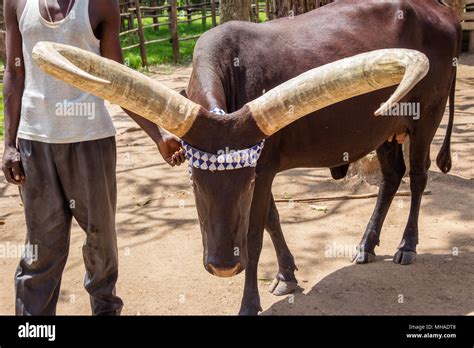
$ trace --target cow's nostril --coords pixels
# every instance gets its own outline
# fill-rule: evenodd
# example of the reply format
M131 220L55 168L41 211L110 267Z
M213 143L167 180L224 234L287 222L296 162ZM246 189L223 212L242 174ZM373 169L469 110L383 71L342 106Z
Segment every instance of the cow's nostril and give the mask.
M242 268L241 263L239 262L233 267L217 267L210 263L207 266L209 272L214 275L218 277L222 277L224 278L228 277L232 277L236 275L241 272Z

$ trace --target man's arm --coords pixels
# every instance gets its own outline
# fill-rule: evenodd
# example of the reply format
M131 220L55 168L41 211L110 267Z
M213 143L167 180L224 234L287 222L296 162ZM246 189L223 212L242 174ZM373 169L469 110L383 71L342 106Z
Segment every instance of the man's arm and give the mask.
M5 64L4 85L3 89L4 103L5 146L2 163L2 169L8 182L18 185L20 185L25 181L25 176L21 166L20 155L16 147L16 140L18 128L20 120L22 98L24 89L25 73L22 46L22 38L17 17L17 0L4 0L4 13L6 28L6 52L7 60Z
M101 1L101 7L104 19L101 25L101 56L108 58L123 64L123 57L121 48L119 35L120 31L120 12L117 0L108 0L106 1ZM166 134L162 135L158 126L154 123L128 110L124 109L125 112L152 138L157 145L159 150L166 162L172 166L181 165L185 160L185 156L179 141L176 137Z

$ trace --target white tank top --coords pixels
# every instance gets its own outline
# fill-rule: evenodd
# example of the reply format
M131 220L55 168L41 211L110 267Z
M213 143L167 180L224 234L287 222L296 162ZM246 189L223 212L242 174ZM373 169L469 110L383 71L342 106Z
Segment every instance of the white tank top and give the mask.
M105 138L115 135L115 129L103 100L60 81L43 72L32 60L32 51L36 43L40 41L48 41L72 45L95 53L100 55L100 42L94 35L90 22L88 8L89 0L76 0L69 14L61 21L52 23L43 18L40 13L39 0L27 0L19 25L23 42L23 54L25 66L25 87L22 102L21 116L18 134L19 138L48 143L70 143L87 141Z

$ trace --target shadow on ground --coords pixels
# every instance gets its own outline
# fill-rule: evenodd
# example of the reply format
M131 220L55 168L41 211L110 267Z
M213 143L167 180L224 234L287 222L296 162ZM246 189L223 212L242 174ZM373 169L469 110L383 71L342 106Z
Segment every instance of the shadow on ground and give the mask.
M368 265L350 265L334 272L321 280L307 292L300 292L275 303L261 314L266 315L322 315L326 314L337 315L410 315L418 314L431 315L466 315L474 312L474 299L471 285L474 281L474 253L460 253L459 256L426 254L420 255L415 263L409 266L401 266L393 263L390 256L378 257L376 262ZM419 309L411 309L415 302L417 308L423 308L421 314Z

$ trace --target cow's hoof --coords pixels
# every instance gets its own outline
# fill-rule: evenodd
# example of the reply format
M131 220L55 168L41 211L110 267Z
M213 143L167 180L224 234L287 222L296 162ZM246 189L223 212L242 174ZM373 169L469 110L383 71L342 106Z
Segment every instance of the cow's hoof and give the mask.
M416 252L410 251L406 251L398 250L393 259L393 262L399 264L404 265L408 265L414 262L416 258Z
M276 278L271 284L269 287L269 292L276 296L282 296L290 294L297 290L298 288L297 282L295 282L285 281L278 278Z
M371 263L375 261L375 254L369 252L363 251L358 251L356 255L354 257L352 261L353 263L360 264L364 264Z

